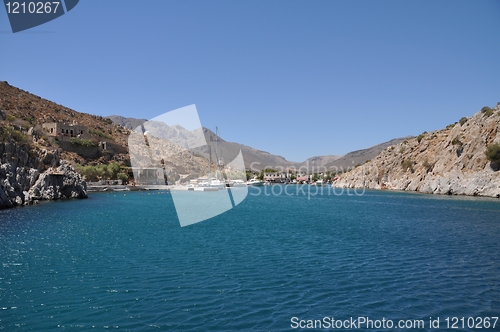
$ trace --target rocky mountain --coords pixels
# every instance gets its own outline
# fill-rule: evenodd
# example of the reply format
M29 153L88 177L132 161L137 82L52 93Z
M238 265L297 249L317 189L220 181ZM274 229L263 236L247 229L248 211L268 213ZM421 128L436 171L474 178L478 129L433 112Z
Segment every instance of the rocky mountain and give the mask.
M202 129L205 139L204 146L190 149L194 153L209 159L209 153L211 150L214 160L215 141L218 145L217 150L222 154L221 157L227 161L234 159L241 150L245 163L245 168L259 171L267 167L275 168L278 167L285 169L291 167L297 167L301 163L291 162L280 156L274 155L268 152L252 148L248 146L233 142L228 142L218 136L211 130L203 127ZM129 129L133 130L147 122L143 130L151 132L154 136L163 138L168 141L185 147L201 145L200 136L196 133L191 132L178 125L168 126L164 123L144 120L146 119L126 118L119 116L108 116L112 121ZM330 156L326 160L333 160ZM319 159L324 157L315 157Z
M241 149L245 163L245 167L254 171L259 171L265 168L285 169L292 168L306 170L309 172L317 170L320 171L328 171L345 170L375 157L384 149L389 146L399 143L408 138L400 138L379 144L369 148L351 152L343 156L332 155L311 157L302 162L287 161L284 157L276 155L241 144L233 142L228 142L218 136L211 130L203 127L203 133L205 137L205 142L211 142L211 148L214 149L214 142L218 141L218 150L222 152L222 158L228 161L235 157ZM147 128L144 129L155 133L155 135L180 145L187 144L193 146L195 143L200 141L200 137L180 126L168 126L163 123L155 123L152 121L148 121ZM146 119L126 118L119 116L108 116L109 119L132 130L145 123ZM203 147L193 149L193 152L209 159L209 146L201 146Z
M303 162L299 163L298 162L298 167L315 167L313 168L319 167L320 169L325 168L330 164L338 160L344 156L338 155L327 155L325 156L316 156L309 158Z
M347 173L341 175L335 183L336 187L386 189L413 191L436 194L477 195L481 196L500 197L500 178L499 165L489 161L486 156L485 151L494 143L500 143L500 104L492 109L486 107L481 111L468 118L463 118L458 122L444 129L422 134L415 138L408 139L384 149L377 157Z
M110 116L106 116L115 123L120 125L130 130L133 130L148 120L144 119L128 118L122 116L116 115L112 115Z

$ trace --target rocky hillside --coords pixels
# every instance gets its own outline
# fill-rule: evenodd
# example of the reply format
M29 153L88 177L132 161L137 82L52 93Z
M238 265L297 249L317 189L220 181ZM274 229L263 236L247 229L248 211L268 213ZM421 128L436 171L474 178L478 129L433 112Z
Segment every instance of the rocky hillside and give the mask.
M83 164L98 163L114 160L126 163L128 159L126 149L128 130L102 117L78 112L25 91L12 86L5 82L0 83L0 208L31 204L35 203L40 200L47 200L71 198L87 198L85 181L75 172L71 164L78 163ZM108 141L111 148L107 150L71 146L69 141L62 141L48 135L42 128L43 123L56 122L66 124L76 123L88 127L92 134L92 142Z
M159 135L156 136L151 132L146 136L142 134L132 131L129 137L129 150L132 166L136 168L160 167L164 169L164 173L167 177L170 184L174 183L182 179L182 183L186 183L190 180L208 175L210 167L209 162L205 157L194 154L184 147L180 145L171 142L173 141Z
M4 114L4 120L0 119L0 127L14 128L27 138L31 146L59 151L61 158L73 161L82 164L96 164L111 161L126 163L128 158L127 151L127 141L129 130L104 117L79 112L10 85L6 82L0 82L0 109ZM99 141L106 141L110 148L105 151L95 148L93 153L82 153L77 149L73 149L68 145L60 144L53 138L48 136L42 129L42 124L54 122L65 124L76 124L88 127L96 146Z
M415 191L425 193L487 196L494 197L500 197L500 172L498 172L498 165L489 161L485 153L487 147L494 143L500 143L500 104L492 109L486 108L469 118L462 118L459 122L449 126L445 129L422 134L415 138L409 139L385 149L377 157L347 173L341 175L335 183L337 187L385 189Z

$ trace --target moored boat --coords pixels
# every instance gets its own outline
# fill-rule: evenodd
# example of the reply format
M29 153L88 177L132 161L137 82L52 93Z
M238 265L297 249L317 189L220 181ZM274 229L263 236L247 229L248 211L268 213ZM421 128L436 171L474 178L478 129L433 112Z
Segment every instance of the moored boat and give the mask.
M248 181L247 180L247 185L252 186L263 186L264 183L263 182L259 180L254 178L255 179L252 179Z
M238 179L230 181L230 187L245 187L247 185L243 180Z

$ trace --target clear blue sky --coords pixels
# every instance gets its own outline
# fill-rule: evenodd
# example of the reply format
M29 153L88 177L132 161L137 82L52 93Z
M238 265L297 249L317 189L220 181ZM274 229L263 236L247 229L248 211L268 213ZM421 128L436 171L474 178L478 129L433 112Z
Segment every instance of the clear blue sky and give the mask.
M72 11L49 23L15 34L11 32L5 9L0 7L0 79L81 112L103 115L119 114L127 117L152 118L162 113L195 103L203 125L213 130L218 126L222 137L298 161L317 155L340 154L367 147L395 138L438 129L476 112L484 105L494 106L500 99L500 0L471 1L252 1L82 0Z

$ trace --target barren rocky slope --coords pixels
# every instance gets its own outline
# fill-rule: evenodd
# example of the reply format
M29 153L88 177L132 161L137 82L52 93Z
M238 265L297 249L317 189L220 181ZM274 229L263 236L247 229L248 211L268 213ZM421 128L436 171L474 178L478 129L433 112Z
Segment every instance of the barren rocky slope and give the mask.
M485 152L488 146L493 143L500 143L500 106L498 105L489 112L478 112L470 118L464 118L458 123L449 126L445 129L423 134L416 138L409 139L387 148L371 161L351 171L340 176L334 185L338 187L384 189L415 191L425 193L487 196L494 197L500 197L500 173L497 165L489 161L486 157Z

